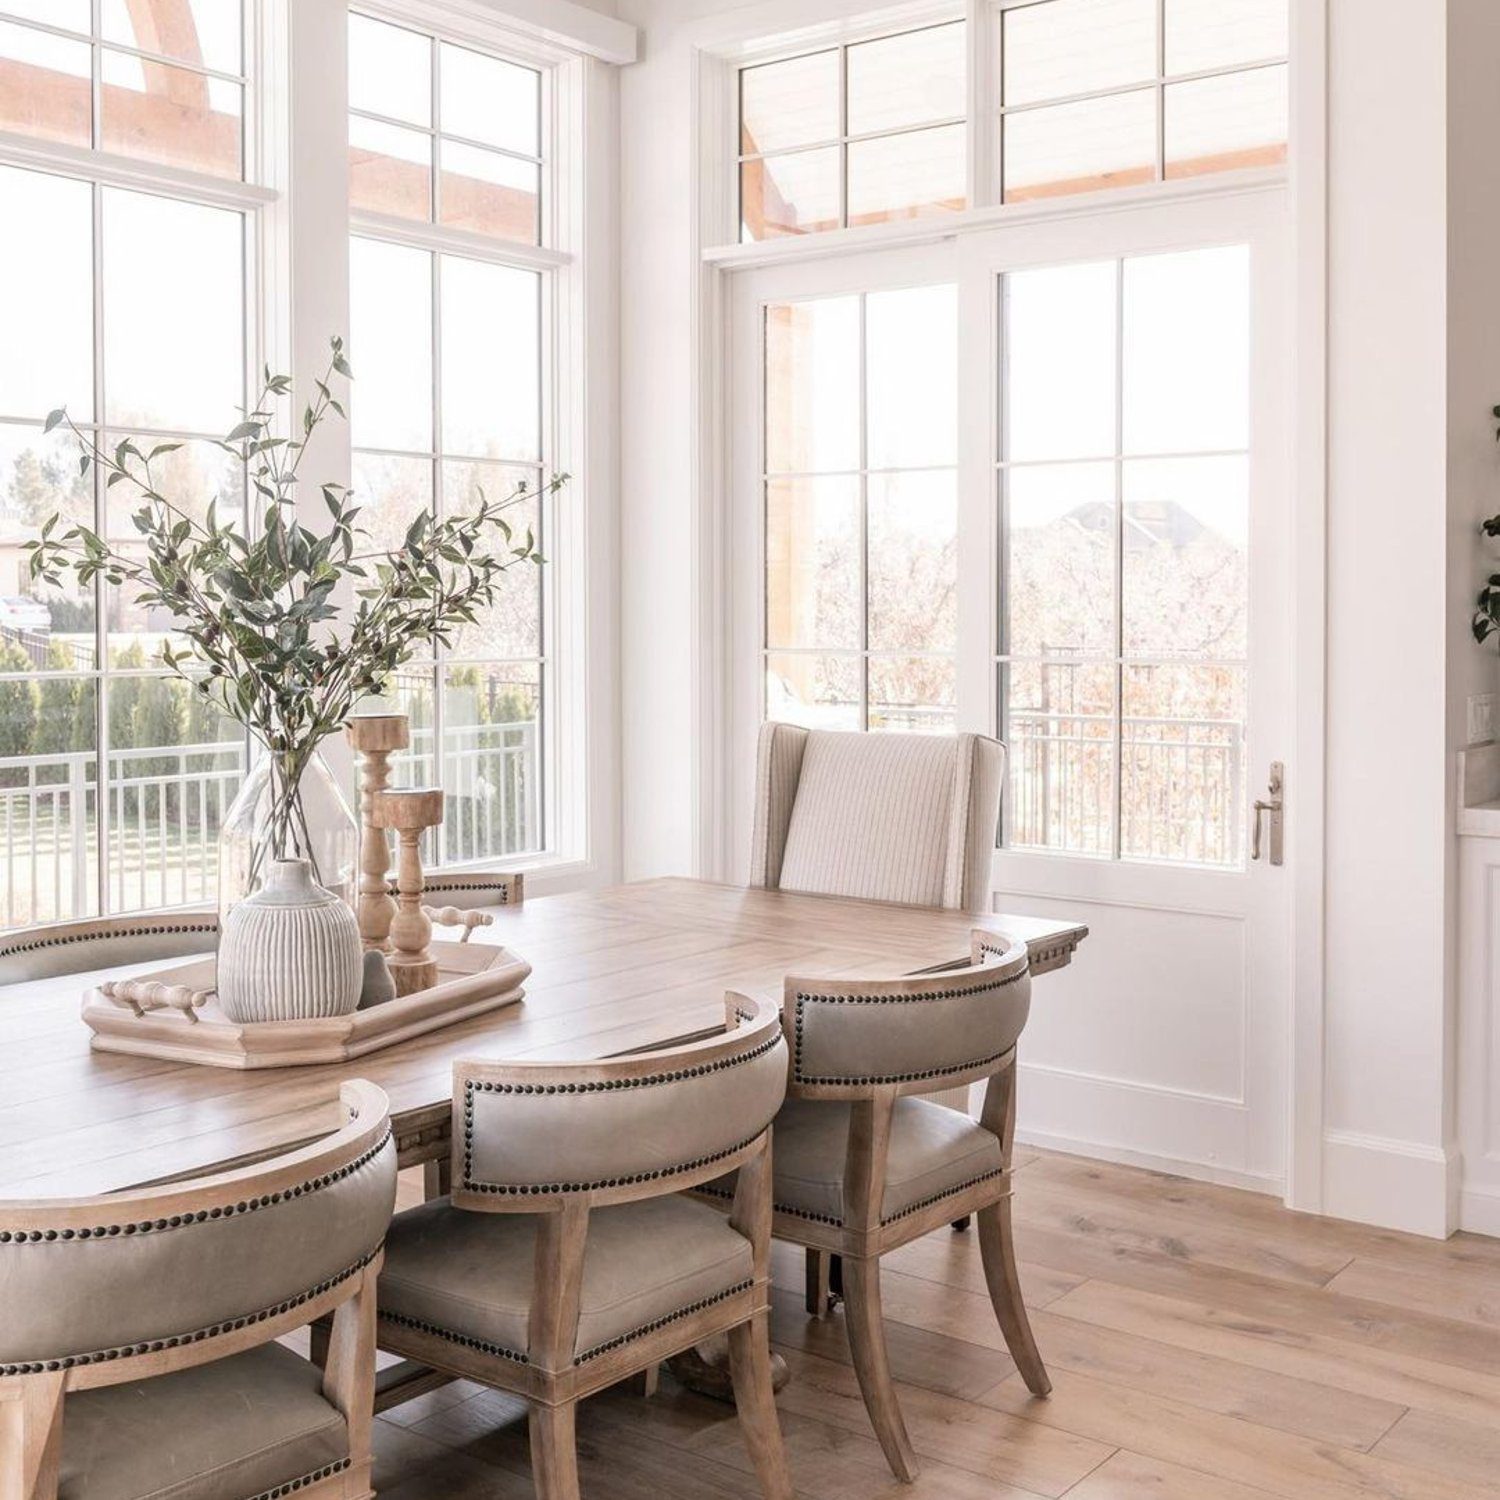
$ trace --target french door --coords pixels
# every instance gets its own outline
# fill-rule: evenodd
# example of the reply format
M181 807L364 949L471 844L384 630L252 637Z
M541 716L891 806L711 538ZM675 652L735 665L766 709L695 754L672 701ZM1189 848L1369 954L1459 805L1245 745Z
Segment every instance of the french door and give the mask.
M1284 195L1276 190L974 230L937 244L746 270L735 277L729 336L734 554L732 651L735 849L747 850L755 728L767 716L831 728L993 733L1009 745L1009 770L994 869L995 909L1085 919L1093 935L1073 966L1039 986L1024 1050L1021 1128L1030 1138L1279 1190L1285 1176L1291 888L1275 813L1262 812L1258 859L1252 813L1257 800L1294 810L1295 766L1270 783L1291 752L1288 270Z

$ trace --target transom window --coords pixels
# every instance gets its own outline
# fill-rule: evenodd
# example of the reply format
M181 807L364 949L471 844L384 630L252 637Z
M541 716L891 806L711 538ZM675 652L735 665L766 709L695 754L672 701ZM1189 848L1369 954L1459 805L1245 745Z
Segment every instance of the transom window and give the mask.
M534 68L359 14L350 15L350 170L352 206L363 210L530 244L541 242L543 162L540 73Z
M1005 833L1011 846L1104 856L1233 866L1243 862L1248 596L1250 306L1248 249L1234 246L1010 273L1003 279L1000 626L1000 732L1011 750Z
M827 728L950 731L954 728L957 615L957 289L949 284L768 305L764 310L765 702L767 717Z
M247 84L244 17L238 0L0 0L0 128L60 143L235 178L246 176L244 121Z
M741 69L739 79L741 240L750 241L923 216L966 206L965 73L965 24L957 21Z
M1000 80L1003 201L1017 202L1283 163L1286 159L1288 108L1288 0L1024 0L1003 7L1000 16Z

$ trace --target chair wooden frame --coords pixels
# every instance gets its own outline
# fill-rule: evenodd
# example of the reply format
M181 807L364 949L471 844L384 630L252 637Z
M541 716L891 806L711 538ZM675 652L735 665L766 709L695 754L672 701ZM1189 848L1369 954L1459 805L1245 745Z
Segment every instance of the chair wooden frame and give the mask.
M309 1500L373 1500L370 1480L375 1360L375 1285L382 1258L379 1250L365 1264L286 1310L235 1321L220 1331L187 1334L167 1347L75 1363L57 1359L35 1373L0 1375L0 1500L56 1500L68 1393L135 1381L203 1365L279 1339L321 1317L332 1317L330 1351L322 1385L324 1397L344 1416L348 1428L349 1462L298 1487L296 1494ZM350 1117L339 1131L307 1147L265 1163L188 1183L117 1195L75 1199L0 1203L0 1234L66 1236L108 1225L203 1215L215 1217L248 1201L302 1191L308 1183L336 1176L378 1149L390 1132L387 1096L372 1084L357 1080L342 1084L339 1096Z
M666 1359L720 1334L728 1337L735 1395L745 1440L766 1500L792 1500L793 1494L773 1395L769 1345L769 1256L771 1233L771 1131L769 1126L748 1144L702 1165L645 1175L642 1180L553 1192L494 1193L468 1185L461 1160L453 1162L452 1204L472 1211L536 1216L538 1226L528 1346L524 1363L476 1350L432 1333L379 1317L378 1346L448 1377L466 1378L527 1399L534 1481L540 1500L580 1500L575 1422L577 1402L636 1373L651 1372ZM585 1250L592 1209L679 1193L737 1169L740 1177L728 1221L751 1243L752 1284L580 1362L575 1356ZM454 1141L465 1139L465 1103L470 1084L538 1088L668 1082L688 1071L717 1070L760 1055L775 1042L782 1022L775 1004L730 996L726 1033L677 1048L594 1063L460 1062L454 1068Z
M911 1483L920 1470L896 1397L885 1341L879 1273L880 1257L958 1219L975 1216L988 1291L1009 1350L1032 1393L1045 1396L1052 1387L1028 1320L1016 1266L1011 1217L1012 1161L1016 1114L1016 1047L995 1059L899 1081L874 1082L857 1079L811 1082L800 1080L798 1009L808 995L922 1001L976 972L973 968L891 981L848 981L790 976L785 981L784 1024L792 1049L788 1098L849 1102L851 1114L843 1188L843 1222L829 1223L777 1208L773 1210L772 1235L809 1250L808 1306L826 1310L830 1257L840 1257L843 1296L854 1367L871 1421L894 1474ZM998 1139L1002 1174L960 1188L899 1217L883 1221L882 1206L893 1117L898 1098L970 1086L988 1079L979 1125ZM978 930L972 936L971 961L1001 983L1030 976L1026 946Z

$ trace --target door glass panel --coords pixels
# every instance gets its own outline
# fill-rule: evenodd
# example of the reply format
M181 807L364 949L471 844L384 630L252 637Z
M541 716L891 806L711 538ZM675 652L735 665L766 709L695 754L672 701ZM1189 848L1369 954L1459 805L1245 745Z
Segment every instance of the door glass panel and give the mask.
M1130 258L1098 267L1019 272L1005 278L1003 340L1002 374L1008 437L1026 443L1024 463L1002 445L1000 469L1002 736L1011 747L1008 837L1013 846L1152 861L1237 866L1243 862L1249 503L1249 250L1233 246ZM1059 379L1037 381L1055 410L1031 418L1025 386L1034 368L1047 372L1047 348L1092 350L1081 366L1122 367L1123 381L1085 377L1079 424L1093 428L1088 445L1104 437L1101 394L1112 401L1113 457L1093 462L1049 463L1047 449L1084 445L1066 429L1067 390ZM1062 296L1064 277L1077 278L1080 296Z
M862 659L856 655L843 656L811 653L772 653L766 655L765 712L767 720L787 722L810 728L842 730L859 730L862 719L861 687Z
M1124 651L1131 655L1243 660L1247 654L1249 466L1245 455L1225 457L1130 461L1123 465L1124 524L1123 535Z
M1104 457L1114 452L1117 440L1117 386L1116 311L1118 268L1114 261L1017 272L1004 279L1005 365L1002 387L1004 455L1012 462Z
M1004 649L1011 655L1033 657L1075 656L1115 650L1116 466L1112 463L1013 466L1002 474L1006 588L1002 595Z
M772 473L811 473L855 470L861 463L860 363L861 307L857 297L774 304L765 313L765 429L766 469Z
M1242 864L1246 704L1244 665L1193 666L1172 663L1128 666L1124 669L1121 760L1121 853L1124 858L1220 865Z
M1007 842L1011 847L1100 856L1112 854L1114 841L1116 670L1112 662L1011 662L1002 666L1000 686L1010 777L1004 812Z
M771 479L766 489L766 640L769 647L805 648L824 647L860 649L863 624L859 613L861 525L860 481L851 477Z
M1235 246L1130 259L1124 266L1124 446L1127 453L1142 455L1239 450L1249 447L1249 258L1247 249Z
M874 470L954 465L957 447L957 291L949 285L871 293L866 299L866 359L868 386L868 466Z
M942 731L953 728L957 608L957 288L939 284L769 305L764 310L765 472L765 712L769 718L825 727Z

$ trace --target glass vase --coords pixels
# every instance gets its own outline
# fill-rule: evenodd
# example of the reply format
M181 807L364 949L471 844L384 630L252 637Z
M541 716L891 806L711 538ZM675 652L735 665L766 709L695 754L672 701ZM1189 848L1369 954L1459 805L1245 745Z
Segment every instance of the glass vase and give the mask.
M225 816L220 835L218 904L221 919L242 899L260 889L276 860L305 859L310 863L312 880L353 907L357 899L360 829L321 753L313 752L293 785L279 759L265 755L256 763Z

